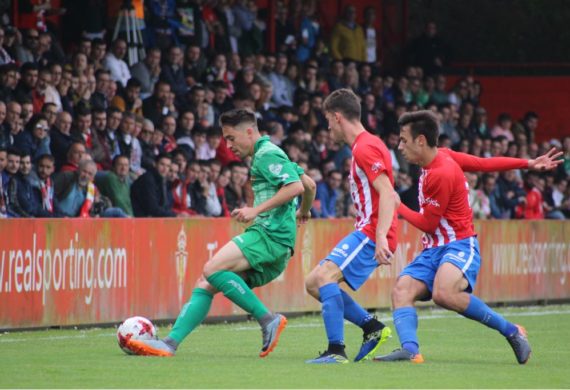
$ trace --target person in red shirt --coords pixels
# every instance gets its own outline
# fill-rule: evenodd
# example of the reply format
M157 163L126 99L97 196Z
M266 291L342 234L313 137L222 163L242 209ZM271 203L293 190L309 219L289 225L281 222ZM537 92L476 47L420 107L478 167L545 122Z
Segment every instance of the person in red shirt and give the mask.
M350 171L350 183L351 193L357 212L355 231L341 240L326 258L317 265L306 278L306 287L309 294L322 303L322 312L329 344L327 350L317 358L306 361L310 364L326 364L347 363L348 359L345 352L343 322L347 319L361 328L364 334L362 346L354 361L359 361L370 358L374 352L391 335L391 330L356 303L338 284L343 281L353 290L358 290L379 265L389 265L391 256L397 246L396 230L397 224L395 209L392 166L390 152L381 139L366 131L361 122L361 109L360 100L350 89L338 89L328 96L323 105L332 139L336 142L344 142L351 146L353 156Z
M515 210L517 217L524 219L544 219L543 197L540 188L540 179L536 173L532 172L528 172L525 176L525 187L526 195L525 202L517 206Z
M393 316L395 325L402 347L385 356L375 357L376 361L410 361L416 363L423 363L417 336L417 316L414 306L415 301L433 299L436 304L499 331L508 340L520 365L528 361L531 351L524 328L509 322L472 294L480 266L479 246L472 222L472 212L468 200L469 189L463 171L480 170L484 171L523 168L542 170L555 168L560 162L555 160L561 155L551 150L545 155L533 160L505 158L483 159L437 147L439 124L436 116L430 111L418 111L404 114L399 118L400 132L400 149L406 160L422 167L422 173L419 182L419 196L420 212L412 211L402 203L397 210L403 218L425 233L423 238L424 250L402 272L392 292Z

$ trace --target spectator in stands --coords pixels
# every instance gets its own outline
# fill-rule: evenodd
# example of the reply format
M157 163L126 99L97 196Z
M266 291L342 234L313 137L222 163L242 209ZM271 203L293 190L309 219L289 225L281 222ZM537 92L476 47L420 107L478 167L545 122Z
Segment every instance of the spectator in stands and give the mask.
M177 143L176 139L174 135L176 130L176 118L172 115L167 115L163 117L160 130L164 135L162 143L162 148L165 152L169 153L177 148Z
M184 172L181 165L175 162L172 162L169 180L169 185L173 202L172 210L176 213L177 216L189 216L196 215L196 211L191 207L193 206L191 197L188 191L188 184L185 178L180 175Z
M172 87L172 91L178 96L182 96L186 92L187 88L183 67L183 53L180 47L176 46L172 46L168 51L167 60L161 70L160 78L169 83Z
M366 62L369 64L374 64L378 61L379 62L378 50L379 46L377 37L376 22L376 10L373 6L369 6L364 9L363 21L364 19L363 29L366 45Z
M202 80L205 74L208 64L208 62L201 49L199 45L192 44L187 47L186 52L184 64L184 70L186 75L192 75L196 81Z
M226 199L229 211L243 207L245 204L245 194L244 187L248 179L248 169L246 165L242 163L237 162L230 164L231 175L230 182L226 188Z
M512 132L515 138L521 134L526 136L527 142L534 142L535 138L535 133L538 126L539 117L538 114L532 111L528 111L525 115L521 121L513 125Z
M109 71L105 69L98 69L95 73L96 85L94 93L91 95L90 102L92 107L105 110L109 107L109 102L107 96L111 80L111 75Z
M34 163L41 155L50 153L50 138L48 134L49 129L47 120L43 114L38 114L33 116L27 125L25 131L20 132L15 138L14 145L17 148L25 155L31 156Z
M144 119L141 132L139 135L139 142L141 146L142 154L141 161L141 165L143 169L147 170L151 167L155 167L155 159L160 153L159 145L161 145L162 141L162 137L160 138L158 146L154 144L153 141L155 130L154 124L148 119Z
M227 167L222 168L220 173L216 180L216 190L221 207L222 211L221 212L220 217L230 217L230 211L226 199L225 190L229 183L231 175L231 170Z
M73 142L73 139L71 135L72 117L68 112L63 111L58 113L55 124L50 131L50 147L51 153L55 158L56 169L58 169L65 163L67 151Z
M55 112L62 109L62 102L59 93L52 83L52 75L51 70L47 67L39 69L38 79L36 84L36 88L32 91L32 100L34 107L34 113L41 113L46 104L52 104L56 105Z
M38 183L39 187L34 189L36 190L35 195L37 200L39 200L39 206L34 206L30 207L30 213L37 217L57 217L61 216L61 212L59 210L58 202L55 196L54 183L52 179L52 175L55 170L55 160L53 156L47 154L40 157L37 162L37 169ZM33 199L30 204L31 205L35 204L34 203Z
M216 152L221 142L222 135L221 128L216 126L208 129L206 133L206 142L197 150L196 159L201 160L210 160L216 158Z
M350 187L350 181L349 177L346 173L343 177L341 186L338 190L338 194L336 206L336 217L338 218L349 217L354 218L357 214L356 209L353 203Z
M555 179L555 181L553 186L547 189L545 196L546 214L546 218L553 219L558 219L562 220L570 217L570 196L568 196L568 180L561 178Z
M134 182L131 188L131 200L135 217L175 217L176 213L172 210L172 206L169 202L169 199L166 178L169 172L172 161L169 155L162 154L157 157L156 164L156 168L151 167Z
M123 116L119 130L116 134L117 138L117 147L114 152L113 156L119 155L123 155L128 157L130 161L130 170L137 178L141 173L142 148L138 139L134 134L135 132L135 115L126 111Z
M107 50L107 45L104 40L99 38L95 38L92 42L92 48L90 56L90 61L93 65L94 71L105 67L104 64L106 58Z
M269 76L269 80L273 87L273 92L272 100L274 107L286 106L291 107L293 104L293 91L291 91L288 78L285 74L287 69L288 61L287 56L283 54L278 54L276 58L276 63L275 70Z
M390 131L384 138L385 143L391 155L392 167L396 171L407 173L409 172L409 164L403 156L401 152L398 148L399 140L399 132Z
M499 213L493 215L495 218L504 219L514 218L515 207L526 201L526 193L517 182L515 171L511 170L510 171L501 172L496 184L499 195L498 201Z
M36 58L35 57L39 43L39 33L35 28L30 28L24 32L23 43L16 46L16 58L18 62L23 64L30 62L35 62Z
M113 43L111 52L107 53L104 60L104 67L110 71L111 79L120 83L123 87L127 85L128 80L132 77L128 66L124 60L127 50L127 43L123 38L118 38Z
M478 219L488 219L491 214L490 202L488 197L483 190L477 188L478 177L476 173L470 172L465 173L469 187L469 204L473 212L473 218Z
M91 110L86 107L80 107L75 113L75 128L72 128L71 134L73 139L83 143L88 151L92 150L93 144L93 133L91 129L92 121L92 117Z
M448 61L449 55L449 49L438 34L436 22L430 20L426 25L423 34L412 41L408 50L410 59L408 63L419 66L424 70L426 75L433 75L441 72Z
M16 218L27 217L31 217L22 207L29 196L31 191L31 187L23 175L28 176L31 170L31 158L29 153L24 153L15 149L10 150L12 151L8 151L8 165L6 166L6 170L9 175L9 179L7 183L7 208L8 216ZM22 166L25 165L23 169L24 175L22 172Z
M155 84L153 95L143 101L143 112L144 116L152 121L155 126L159 126L162 117L173 112L172 111L168 104L169 95L171 92L170 84L164 81L160 80Z
M347 5L344 10L343 19L336 23L331 34L331 55L336 60L344 60L346 59L361 62L366 62L366 48L365 37L361 26L356 23L356 8L352 5Z
M55 103L45 103L42 108L41 110L41 114L43 114L46 118L48 126L48 130L52 128L54 125L57 118L57 115L59 111L60 111ZM0 120L1 118L1 112L0 114ZM1 120L0 123L1 125Z
M141 93L141 99L145 99L151 95L162 71L160 64L161 62L161 52L159 48L155 47L152 47L147 50L145 59L135 64L131 68L131 72L132 78L139 80L141 87L140 91Z
M8 185L7 187L8 181L8 173L5 169L7 165L7 149L0 147L0 218L7 218L7 206L8 202L7 193Z
M135 78L131 78L127 83L126 88L120 93L113 98L111 105L118 108L123 112L130 112L137 115L142 115L143 111L142 108L143 104L140 95L141 87L141 83Z
M542 192L545 187L541 184L541 180L536 172L529 171L525 174L524 181L524 190L526 194L525 200L521 202L516 208L516 217L524 219L544 219L543 199Z
M497 123L490 133L493 138L500 136L504 136L508 141L514 141L514 137L512 131L511 133L512 120L510 115L505 113L501 113L497 119Z
M101 108L96 108L92 111L93 123L93 138L92 136L93 146L91 153L94 161L104 170L110 170L112 166L112 157L115 151L116 145L114 141L114 132L113 134L113 138L110 137L107 128L107 112Z
M311 214L318 218L336 218L336 207L337 199L339 194L338 191L342 183L342 175L340 171L336 170L332 170L328 173L326 181L321 181L317 186L317 192L315 200L315 204Z
M119 208L108 207L100 196L94 183L94 179L97 172L97 167L94 161L88 159L84 159L79 162L78 170L73 172L64 172L57 175L55 179L55 194L59 202L59 207L64 216L71 217L77 217L86 218L98 216L105 217L123 217L127 215Z
M199 160L200 172L196 181L191 185L190 189L191 197L193 201L193 208L201 215L213 217L216 217L220 215L222 211L220 202L217 193L215 182L210 181L211 169L209 161Z
M21 102L25 100L28 101L32 101L33 98L32 93L35 89L37 84L38 78L39 69L37 64L33 62L26 62L21 69L21 74L22 76L16 87L14 91L14 95L16 99Z
M5 36L5 32L4 28L0 28L0 66L3 65L12 63L14 61L10 55L3 46L4 44Z
M0 69L1 74L0 79L1 82L0 87L0 100L4 101L7 104L14 100L15 100L15 90L17 86L19 80L20 74L17 65L13 64L6 64L8 65L3 65Z
M131 202L130 191L131 184L129 175L130 169L130 162L128 157L123 155L116 155L112 162L112 170L109 171L97 176L95 180L96 185L102 195L106 197L110 200L113 207L119 208L127 215L132 217L134 214Z
M58 171L61 172L71 172L76 171L79 167L79 162L84 159L86 153L86 149L83 143L79 141L74 141L70 146L66 154L67 158L65 163L61 167Z
M331 157L330 154L331 154L327 147L329 140L329 133L327 128L321 127L316 129L309 148L309 164L315 166L319 166L325 161Z

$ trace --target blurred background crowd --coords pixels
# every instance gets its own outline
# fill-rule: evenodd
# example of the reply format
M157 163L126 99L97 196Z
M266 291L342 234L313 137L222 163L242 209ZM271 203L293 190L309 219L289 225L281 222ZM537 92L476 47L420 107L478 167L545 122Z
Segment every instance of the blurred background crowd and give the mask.
M476 76L452 77L453 83L445 71L451 54L434 21L427 22L422 33L408 42L401 68L385 70L379 42L375 7L366 7L358 15L355 6L346 5L331 30L324 32L315 0L274 2L272 7L261 9L255 0L135 0L133 13L116 24L108 15L110 5L104 0L77 0L62 8L46 0L19 0L1 17L0 38L0 217L229 217L231 210L253 202L248 179L250 161L242 161L227 148L217 121L221 113L232 108L248 108L256 112L260 131L278 145L319 184L312 215L321 218L353 217L355 213L349 192L348 171L351 159L350 146L332 143L322 109L323 99L337 88L350 88L362 98L362 122L367 130L384 140L392 156L396 189L405 203L416 210L419 168L408 164L399 152L398 117L404 112L427 108L438 114L441 124L440 146L482 157L505 156L532 159L555 147L564 152L564 162L557 171L540 174L517 170L496 174L466 174L470 187L470 200L475 218L488 219L570 219L570 136L538 142L536 135L541 129L541 114L529 108L523 117L513 117L507 112L491 118L480 102L484 92ZM140 27L140 41L123 26L127 18ZM68 18L64 29L49 22L54 15ZM115 15L122 14L120 1L115 1Z

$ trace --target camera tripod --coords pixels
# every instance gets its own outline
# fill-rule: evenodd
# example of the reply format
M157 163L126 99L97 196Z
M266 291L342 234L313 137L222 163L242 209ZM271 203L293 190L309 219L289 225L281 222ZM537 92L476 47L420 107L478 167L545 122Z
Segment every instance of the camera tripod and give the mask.
M118 15L113 36L113 41L115 41L121 31L125 31L125 37L128 48L128 64L132 66L134 64L145 58L144 44L141 31L142 26L140 20L136 17L134 8L131 0L124 0Z

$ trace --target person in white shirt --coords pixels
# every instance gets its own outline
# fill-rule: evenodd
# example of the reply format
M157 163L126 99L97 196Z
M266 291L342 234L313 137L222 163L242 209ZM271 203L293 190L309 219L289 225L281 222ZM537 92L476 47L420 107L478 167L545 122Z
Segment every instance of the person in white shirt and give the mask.
M131 74L128 66L124 60L124 58L127 52L127 44L125 40L121 38L114 41L111 52L106 55L103 62L104 67L110 71L112 80L119 82L125 87L127 83L130 78L131 78Z

